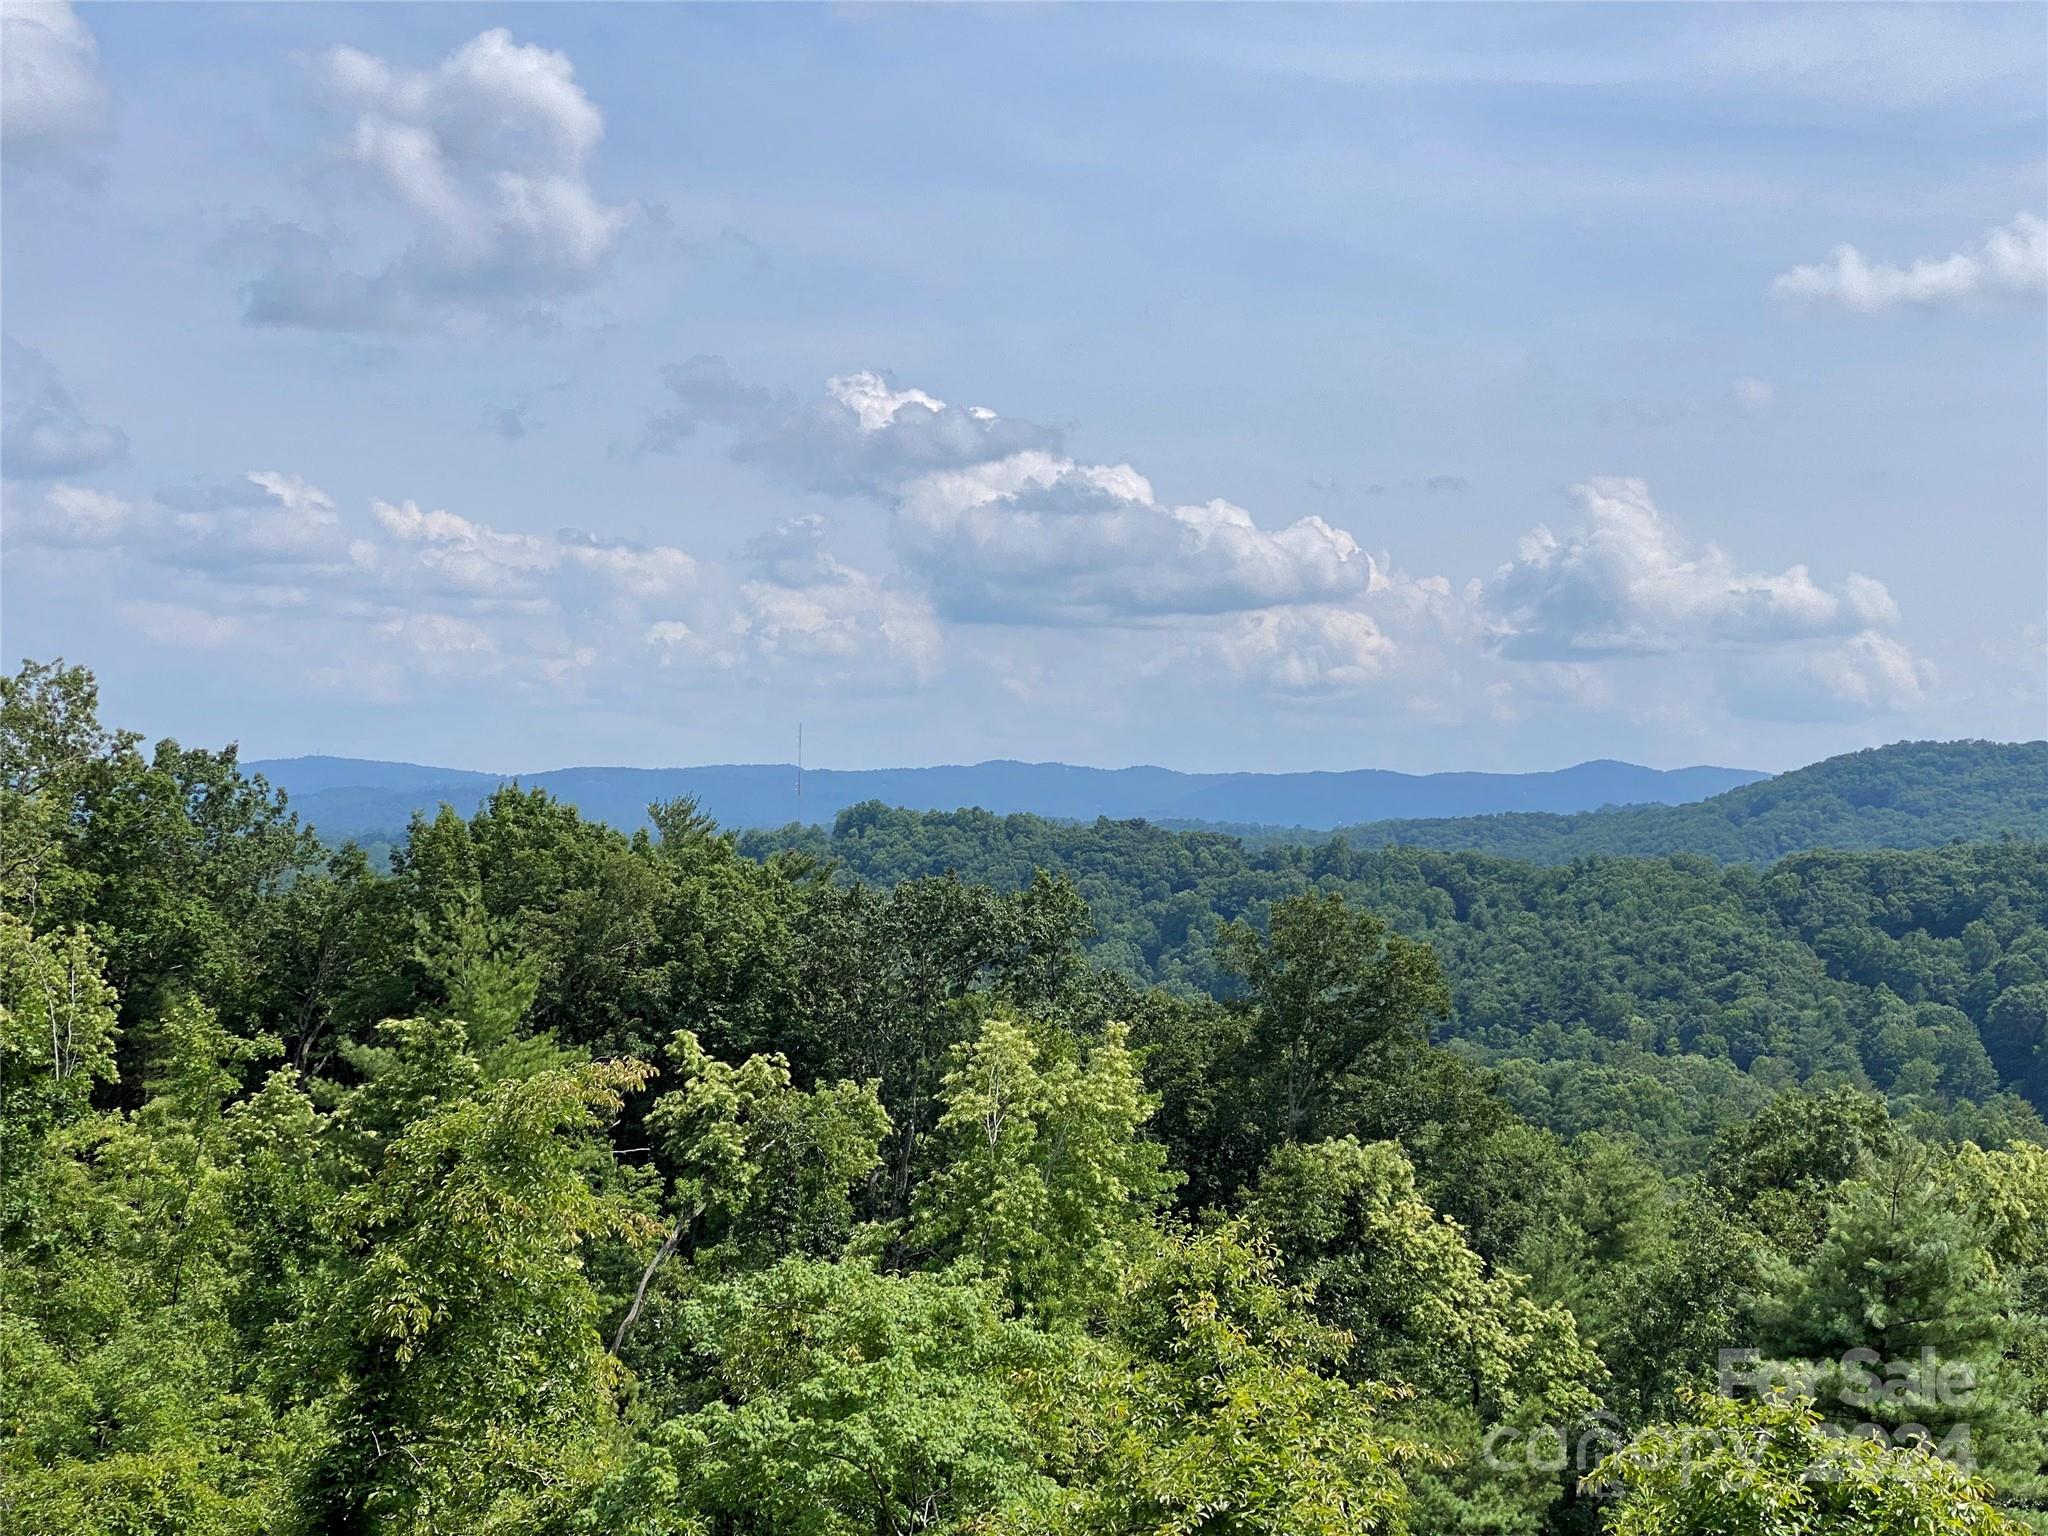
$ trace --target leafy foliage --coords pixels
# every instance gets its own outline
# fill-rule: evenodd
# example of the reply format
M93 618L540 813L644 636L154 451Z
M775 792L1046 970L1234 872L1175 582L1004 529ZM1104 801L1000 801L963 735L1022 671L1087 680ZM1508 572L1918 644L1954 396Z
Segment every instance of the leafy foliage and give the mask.
M1065 830L1066 873L891 869L887 888L850 881L798 849L754 859L685 801L652 807L649 831L626 838L537 793L501 789L472 816L417 817L383 873L356 849L320 855L281 799L235 761L101 728L87 673L30 663L0 697L0 1377L0 1521L25 1533L897 1533L1582 1536L1588 1532L1989 1532L2048 1525L2040 1425L2048 1404L2048 1142L2002 1083L2033 1091L2047 873L2032 844L1788 860L1764 876L1685 860L1540 869L1451 854L1277 851L1128 827ZM1969 1369L1968 1402L1857 1399L1842 1357L1864 1349ZM1709 1393L1727 1350L1747 1346L1818 1399L1806 1404ZM993 824L855 817L872 854L909 861L897 835ZM1624 1442L1592 1486L1530 1446ZM1928 1453L1968 1427L1981 1481ZM1871 1422L1889 1447L1828 1433Z

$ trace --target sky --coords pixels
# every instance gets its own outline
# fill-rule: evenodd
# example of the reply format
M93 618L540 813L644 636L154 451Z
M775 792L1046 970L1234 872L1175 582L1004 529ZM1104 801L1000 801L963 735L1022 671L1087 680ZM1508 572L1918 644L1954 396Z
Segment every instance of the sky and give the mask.
M855 768L1012 758L1205 769L1545 769L1597 757L1779 769L1892 739L2043 736L2048 684L2048 6L1570 7L55 5L6 4L0 214L0 636L7 664L59 656L95 670L110 721L259 757L325 752L497 770L788 760Z

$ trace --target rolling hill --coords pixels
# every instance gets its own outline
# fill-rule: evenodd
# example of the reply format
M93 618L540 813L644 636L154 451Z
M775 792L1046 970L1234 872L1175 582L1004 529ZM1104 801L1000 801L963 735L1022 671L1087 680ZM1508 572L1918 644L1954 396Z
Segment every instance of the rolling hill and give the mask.
M1540 863L1558 863L1589 855L1701 854L1725 863L1764 864L1805 849L1909 849L2001 837L2048 838L2048 743L1960 742L1905 742L1841 756L1687 804L1627 806L1573 814L1516 813L1462 818L1386 820L1339 829L1337 835L1359 846L1406 845L1481 852ZM1326 834L1290 833L1277 841L1324 841Z

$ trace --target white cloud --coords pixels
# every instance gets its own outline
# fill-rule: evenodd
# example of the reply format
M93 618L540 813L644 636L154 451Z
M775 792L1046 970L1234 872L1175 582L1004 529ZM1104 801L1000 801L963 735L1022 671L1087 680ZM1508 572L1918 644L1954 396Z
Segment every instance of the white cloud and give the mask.
M802 585L824 576L833 562L823 551L824 519L820 514L806 514L777 523L772 529L750 541L743 551L743 560L758 576L786 585Z
M916 406L929 413L940 414L947 410L946 403L919 389L892 390L880 375L869 371L827 380L827 393L837 403L853 413L856 424L863 432L877 432L891 425L905 406ZM968 415L971 420L987 421L995 419L995 413L985 408L969 408Z
M662 651L665 658L669 653L690 651L698 646L698 636L688 623L678 620L662 620L649 625L642 635L645 643Z
M1237 616L1225 630L1196 647L1196 654L1217 664L1232 678L1291 693L1354 689L1382 678L1394 659L1396 647L1372 617L1355 609L1321 605L1308 607L1267 609Z
M329 99L352 116L336 152L363 197L364 207L338 210L354 237L345 252L304 229L284 224L253 227L243 237L262 257L262 269L248 287L246 315L252 322L347 330L403 330L466 314L554 302L596 279L635 212L630 204L606 204L590 183L590 162L604 134L602 115L576 82L570 59L558 52L517 42L498 27L469 40L431 70L407 69L350 48L333 49L318 60L317 75ZM344 263L368 255L368 271Z
M1852 575L1837 593L1818 585L1803 564L1775 573L1747 571L1714 545L1692 546L1660 513L1641 479L1597 478L1576 488L1584 522L1561 536L1541 525L1524 539L1520 555L1474 592L1506 655L1559 659L1686 651L1726 644L1760 644L1844 633L1897 620L1897 607L1880 581Z
M922 389L897 387L878 373L862 371L829 379L819 400L743 385L720 358L698 358L667 372L678 405L650 424L648 444L668 448L709 422L730 429L734 459L761 463L809 490L875 496L893 506L892 543L909 577L925 588L942 614L955 620L1112 625L1180 614L1225 613L1362 595L1373 582L1373 563L1348 533L1313 515L1277 529L1261 528L1248 511L1221 499L1187 506L1161 503L1146 478L1127 464L1084 464L1057 452L1062 433L982 407L956 408Z
M861 571L836 565L829 578L794 587L767 582L747 582L741 588L742 612L738 631L756 654L772 662L817 661L836 664L824 677L882 681L904 672L919 680L934 672L941 650L940 633L928 606L910 596L888 590Z
M1897 639L1868 629L1839 642L1802 648L1744 665L1735 672L1729 691L1732 705L1741 713L1757 718L1797 722L1852 719L1907 710L1923 705L1936 681L1936 670Z
M1748 376L1740 376L1732 381L1731 391L1738 405L1748 412L1760 412L1769 408L1775 401L1775 387L1768 381Z
M505 532L440 509L424 511L412 500L396 503L379 500L373 504L374 519L402 545L412 548L411 563L451 589L482 597L522 597L540 593L545 579L565 573L588 573L602 587L637 599L672 595L695 579L695 562L686 552L667 546L643 547L605 541L568 529L551 541L527 534Z
M645 626L640 639L665 668L743 670L752 677L775 673L787 680L835 690L889 688L926 682L938 672L944 649L940 629L928 602L841 561L823 548L824 520L814 515L790 519L745 548L741 567L754 573L729 588L701 595L692 620L672 615Z
M538 577L552 568L554 556L546 543L531 535L506 533L443 510L422 511L415 501L391 502L379 500L373 504L373 516L386 532L402 544L416 546L413 563L442 579L449 588L472 594L493 596L534 592Z
M1090 465L1031 451L963 470L928 475L904 488L892 538L907 567L929 586L941 610L954 619L1073 624L1120 623L1162 615L1224 613L1361 596L1373 582L1374 564L1349 534L1313 515L1276 529L1262 529L1245 509L1219 499L1195 506L1158 502L1148 481L1127 465Z
M919 596L899 591L836 558L824 548L824 519L811 515L789 520L749 545L744 555L757 576L741 584L730 633L759 662L816 665L821 681L922 681L935 673L942 650L940 631L930 604Z
M680 406L655 422L649 439L665 446L709 423L728 429L733 458L761 463L807 489L881 501L889 510L896 583L853 572L822 551L823 517L790 518L744 550L752 575L724 623L671 618L644 637L668 660L739 665L750 657L944 654L936 625L999 625L1039 631L1122 631L1086 643L1105 668L1196 671L1222 682L1298 695L1448 688L1506 716L1549 700L1613 700L1613 662L1659 656L1692 658L1705 676L1752 653L1783 650L1804 667L1835 671L1831 698L1855 691L1843 677L1868 675L1870 696L1890 697L1870 642L1858 640L1838 657L1820 645L1898 626L1900 611L1882 582L1856 573L1824 585L1804 566L1754 571L1712 544L1693 544L1664 518L1640 480L1596 479L1576 490L1584 519L1561 533L1539 526L1495 576L1456 590L1445 577L1399 575L1345 529L1313 515L1272 527L1225 499L1191 504L1164 499L1131 464L1085 462L1049 446L1013 446L1012 432L1058 435L865 372L834 377L813 400L740 383L721 360L701 358L668 373ZM1730 389L1747 409L1764 409L1774 396L1767 381L1743 376ZM976 641L952 654L996 656L1003 646Z
M136 508L120 497L94 489L61 483L47 488L36 501L25 503L11 492L4 512L8 540L54 548L102 548L117 544L132 523Z
M88 473L124 458L128 447L127 435L118 427L89 421L67 392L54 369L40 352L8 338L0 341L0 395L5 401L5 422L0 428L0 471L10 478L47 478Z
M296 477L273 471L253 471L237 479L209 486L160 493L160 510L154 524L162 559L227 580L268 579L279 571L295 571L310 577L343 573L357 563L349 548L333 501L322 490Z
M1853 245L1839 244L1824 262L1792 268L1775 279L1770 292L1780 299L1831 304L1855 313L1873 313L1904 305L1937 306L2037 300L2048 293L2048 220L2022 211L2009 225L1988 230L1975 248L1938 259L1920 259L1905 267L1872 261Z
M802 488L836 494L891 495L911 478L943 470L964 468L1029 450L1056 450L1063 436L1057 429L998 415L984 407L957 408L919 389L894 390L881 375L865 371L829 379L820 398L743 384L723 359L702 355L664 371L675 405L650 421L643 444L652 451L669 451L708 425L729 431L731 458L756 465Z
M648 599L670 596L691 584L696 578L696 561L684 551L670 546L645 546L604 540L597 536L566 529L557 536L557 547L566 566L588 572L606 585L633 598Z
M0 8L0 142L9 156L38 157L67 155L98 140L104 130L108 97L98 75L96 43L90 30L69 3L41 3L37 0L10 0Z
M117 496L88 488L57 484L46 495L46 505L74 535L76 543L106 543L117 539L134 512L132 505Z
M624 663L643 655L644 605L681 599L697 588L698 564L680 548L637 545L567 529L549 538L508 531L411 501L373 503L367 517L347 518L329 494L299 477L266 469L214 484L166 490L139 505L87 487L59 483L29 498L17 483L8 486L5 525L9 549L90 550L98 578L148 592L152 601L129 605L123 617L151 639L192 649L250 635L281 654L299 654L325 674L338 652L389 680L417 666L439 674L477 670L554 684L609 659ZM792 651L806 625L828 646L831 633L865 629L875 646L934 654L929 625L918 635L915 608L829 561L816 579L811 618L799 607L756 604L764 634ZM735 588L724 599L736 613L743 601Z

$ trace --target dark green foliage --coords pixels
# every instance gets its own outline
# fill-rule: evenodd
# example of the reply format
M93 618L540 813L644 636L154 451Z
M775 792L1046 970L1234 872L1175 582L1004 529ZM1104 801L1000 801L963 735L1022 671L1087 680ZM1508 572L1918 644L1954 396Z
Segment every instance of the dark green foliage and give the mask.
M1688 852L1731 863L1765 864L1798 851L1820 848L1859 850L1930 848L1957 841L2048 837L2048 743L1976 742L1905 742L1838 757L1689 804L1624 806L1566 815L1527 812L1451 819L1378 821L1337 831L1336 835L1364 847L1398 844L1476 851L1542 863L1559 863L1594 855L1661 856ZM1294 833L1285 840L1321 840Z
M2042 1103L2048 1010L2028 988L2048 983L2048 843L2007 841L1903 853L1803 853L1762 872L1696 859L1590 859L1551 869L1470 854L1342 846L1250 848L1211 833L1173 833L1140 823L1065 824L971 812L937 816L864 807L843 814L831 837L750 835L739 846L760 855L782 842L837 861L844 876L886 884L952 874L1000 889L1022 889L1047 869L1070 879L1095 918L1087 949L1096 961L1186 994L1232 997L1241 985L1224 950L1228 923L1260 923L1273 904L1310 891L1338 894L1435 950L1450 986L1451 1009L1436 1035L1501 1073L1500 1089L1521 1114L1566 1136L1619 1127L1642 1139L1666 1168L1698 1167L1720 1127L1746 1117L1784 1087L1811 1081L1880 1090L1962 1128L1979 1104L2033 1127L2024 1102ZM1178 1024L1160 1070L1174 1073L1195 1023ZM1168 1120L1179 1108L1165 1079Z

